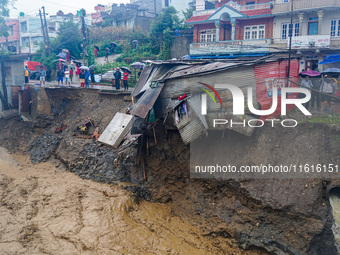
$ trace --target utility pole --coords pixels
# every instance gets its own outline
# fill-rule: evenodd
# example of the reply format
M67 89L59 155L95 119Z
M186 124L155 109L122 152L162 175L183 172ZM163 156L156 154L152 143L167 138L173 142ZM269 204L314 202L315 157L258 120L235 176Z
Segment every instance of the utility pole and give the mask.
M81 9L81 28L83 36L83 46L82 44L83 52L83 63L85 66L85 56L86 40L86 35L85 22L84 17L85 19L85 10L83 9Z
M49 56L50 53L50 42L49 37L47 24L46 19L45 7L44 6L42 7L43 11L44 18L45 32L46 36L47 50Z
M44 44L47 45L46 37L45 32L44 24L42 16L42 13L40 9L39 10L39 14L41 23L41 27L44 40Z
M291 59L291 48L292 44L293 28L293 0L291 0L291 16L289 32L289 49L288 66L288 70L287 75L288 77L287 86L289 86L290 71Z
M154 2L154 7L155 19L157 15L156 8L156 0L152 1Z

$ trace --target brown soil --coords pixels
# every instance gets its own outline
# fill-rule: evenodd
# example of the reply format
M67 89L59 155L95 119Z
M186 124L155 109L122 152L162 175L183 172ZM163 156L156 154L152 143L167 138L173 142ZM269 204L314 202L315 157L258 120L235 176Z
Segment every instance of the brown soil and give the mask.
M4 148L0 147L0 216L0 254L259 254L248 252L242 252L238 249L232 248L220 238L213 239L202 235L197 229L176 215L171 206L143 201L139 202L136 196L125 191L120 187L83 180L71 173L58 170L49 163L44 163L33 166L25 156L15 155L11 156Z
M12 152L28 154L33 162L52 162L59 170L52 170L51 164L45 163L33 166L22 160L25 171L16 170L19 176L13 178L8 172L0 187L13 195L8 195L19 209L8 212L10 223L5 223L6 229L16 229L8 240L22 249L32 249L42 246L54 253L53 249L39 241L48 236L46 228L50 221L55 222L55 232L50 235L56 248L66 245L78 252L90 248L89 254L102 248L102 254L110 249L117 249L111 254L141 254L149 252L160 254L202 254L248 254L234 247L260 250L259 254L334 255L336 251L331 230L332 218L325 192L328 180L315 179L249 180L224 180L190 179L189 174L189 148L183 144L178 132L165 133L162 125L156 126L157 146L153 139L153 132L149 133L149 152L144 162L145 168L135 165L136 147L119 155L111 148L101 145L90 139L79 138L76 128L84 119L91 118L103 131L117 111L125 112L130 104L118 96L103 96L94 91L58 89L47 91L52 110L53 116L33 116L33 123L23 122L17 119L0 120L0 144ZM252 137L245 137L229 131L219 146L226 146L231 153L226 156L230 164L237 165L241 163L245 165L266 163L330 163L339 164L339 133L326 126L303 124L289 131L279 128L266 128L256 131ZM44 218L47 222L37 225L34 219L39 215L36 211L43 202L34 202L35 197L53 187L59 187L52 190L60 192L44 207L42 215L56 215L56 219ZM74 175L60 170L68 170L83 178L111 184L122 182L125 190L132 191L144 201L138 206L129 199L130 194L117 187L81 180ZM99 222L95 216L93 220L97 227L93 227L90 217L87 227L83 227L80 212L86 209L90 215L99 215L105 219ZM62 122L68 127L59 135L53 132ZM37 171L38 180L25 173L26 168ZM71 223L58 225L60 214ZM15 213L21 210L24 214L16 218ZM4 204L0 210L10 210ZM104 231L115 231L113 236ZM88 231L86 235L82 235L84 228ZM134 237L124 242L130 234ZM210 132L209 136L221 136ZM193 250L179 250L186 247ZM149 229L139 233L139 229ZM172 229L172 220L176 228ZM39 182L44 180L39 189ZM118 213L118 220L113 216ZM155 202L151 204L143 200ZM94 241L91 236L97 236Z

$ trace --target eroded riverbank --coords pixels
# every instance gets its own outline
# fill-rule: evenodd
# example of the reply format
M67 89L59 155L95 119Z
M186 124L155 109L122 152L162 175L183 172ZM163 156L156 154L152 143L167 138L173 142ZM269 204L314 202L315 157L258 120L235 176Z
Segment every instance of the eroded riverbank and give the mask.
M72 173L58 170L48 162L32 166L27 157L18 155L10 155L6 149L0 147L0 237L0 254L261 254L252 252L241 251L215 239L203 237L197 229L184 221L174 213L169 205L148 202L144 201L138 202L135 196L127 192L118 186L96 183L89 180L84 180Z

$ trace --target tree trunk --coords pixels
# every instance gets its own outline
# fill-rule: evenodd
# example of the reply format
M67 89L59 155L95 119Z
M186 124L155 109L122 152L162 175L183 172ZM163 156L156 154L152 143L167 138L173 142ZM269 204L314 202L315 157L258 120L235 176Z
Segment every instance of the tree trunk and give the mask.
M0 98L2 102L4 110L8 110L9 109L8 100L7 90L6 81L6 72L5 65L4 61L1 61L1 66L2 82L2 86L3 92L2 94L0 90Z

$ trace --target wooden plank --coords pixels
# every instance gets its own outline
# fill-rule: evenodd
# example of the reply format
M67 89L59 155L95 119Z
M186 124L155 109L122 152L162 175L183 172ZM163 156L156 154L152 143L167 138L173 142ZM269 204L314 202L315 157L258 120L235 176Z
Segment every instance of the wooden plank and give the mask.
M132 120L133 116L118 112L111 121L102 134L99 138L98 141L113 147L117 148L123 139L126 134L128 133L132 126Z

